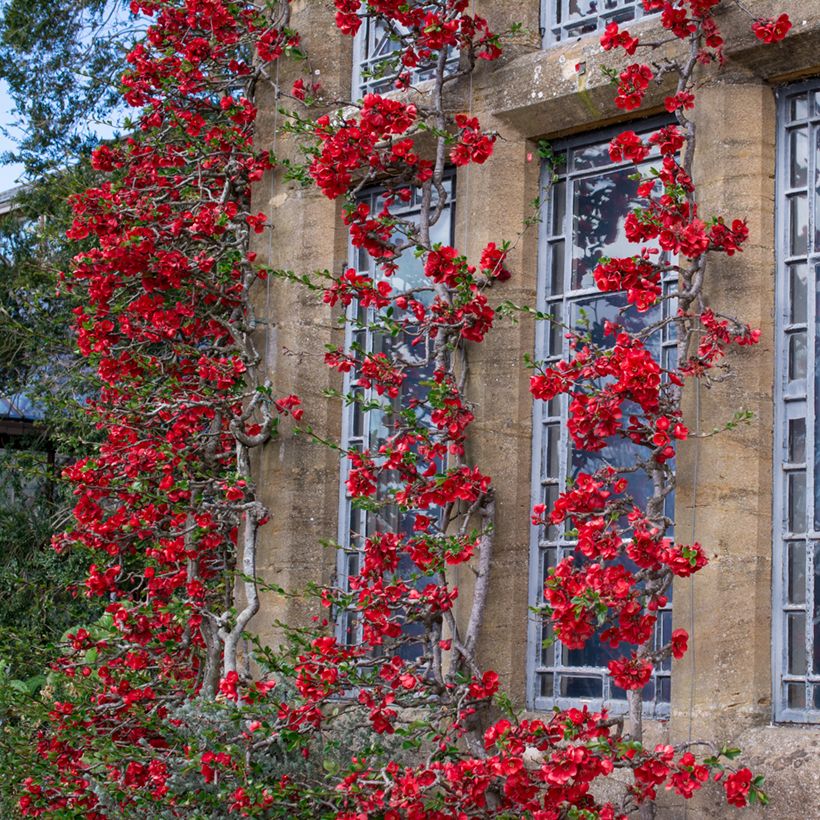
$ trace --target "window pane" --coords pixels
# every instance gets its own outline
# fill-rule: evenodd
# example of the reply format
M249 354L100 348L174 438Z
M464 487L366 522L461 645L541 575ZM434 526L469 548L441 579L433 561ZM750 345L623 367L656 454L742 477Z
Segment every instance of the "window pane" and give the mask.
M820 225L817 221L817 215L820 211L818 207L820 203L820 128L815 127L815 202L814 206L815 222L815 231L813 239L813 250L816 251L820 246Z
M546 427L544 434L544 451L543 455L544 473L543 477L559 479L559 464L561 433L560 427L555 423Z
M393 84L396 76L402 68L397 57L400 47L399 38L389 30L381 18L365 18L354 41L354 82L358 82L358 94L363 97L367 92L384 93L393 89ZM412 78L415 83L433 77L433 66L428 60L412 70ZM448 55L447 68L450 72L458 66L459 52L454 50Z
M807 352L806 347L806 335L804 332L790 333L789 340L789 381L796 381L806 379L807 362L806 361Z
M572 152L572 172L588 170L612 164L609 154L608 142L602 142L578 149Z
M554 679L552 674L539 674L539 688L538 693L540 697L549 698L554 698Z
M802 194L791 197L789 201L789 214L790 236L789 252L791 256L805 256L807 252L808 215L807 196Z
M423 401L427 393L421 383L432 378L435 364L431 362L407 368L400 395L393 400L355 385L356 371L346 378L346 391L363 400L376 399L381 406L363 413L359 400L346 408L348 422L341 445L345 449L361 449L366 446L375 452L392 432L397 410L411 400L417 400L416 418L421 426L431 426L431 408ZM359 573L364 539L378 532L394 532L407 536L413 533L414 514L389 503L369 512L354 507L350 500L344 500L339 520L348 524L340 533L341 548L337 557L338 584L348 587L350 578ZM356 360L361 362L365 354L391 353L400 345L409 346L415 338L412 329L390 337L378 329L379 316L376 311L352 304L349 315L355 317L362 327L351 334L351 347L357 349ZM398 270L390 282L396 291L426 282L412 248L405 251L398 260ZM431 230L431 241L451 244L453 199L449 199ZM360 641L360 626L354 612L343 612L338 615L337 632L340 639L349 643ZM398 473L383 470L378 477L376 499L390 502L398 486ZM426 584L430 578L418 578L419 574L408 555L401 555L396 575ZM361 270L372 272L376 269L372 259L360 249L350 247L350 262ZM410 222L419 216L419 200L417 196L412 201L394 209L395 215ZM420 657L422 648L417 641L410 641L394 650L407 660ZM360 200L369 205L373 213L384 207L385 193L371 190ZM414 638L421 635L422 628L419 624L405 623L402 636ZM452 177L448 176L443 183L448 195L452 192ZM423 355L425 350L415 347L416 355ZM403 241L397 230L394 241ZM402 612L392 615L401 622Z
M820 543L815 543L813 547L814 550L813 561L814 578L813 583L814 590L813 613L813 670L814 674L820 674Z
M807 320L807 265L804 263L800 263L789 266L790 297L789 314L789 322L792 324L805 324Z
M549 0L547 7L550 12L550 41L561 40L602 29L610 21L625 22L635 20L644 14L642 0Z
M789 708L796 709L805 709L806 705L806 686L802 683L797 684L786 684L786 701Z
M805 675L807 670L805 642L805 613L789 613L787 617L788 655L788 673L796 675Z
M787 587L788 603L793 604L805 604L806 558L806 547L804 542L787 544L788 559L787 564Z
M591 344L609 348L614 340L604 336L604 323L608 320L636 333L661 319L664 307L660 304L641 314L627 302L625 293L601 293L594 289L592 273L601 256L631 256L637 249L624 238L625 219L637 203L634 167L613 169L609 153L609 137L569 146L565 180L550 189L545 207L547 239L541 279L549 289L543 296L561 308L565 323L589 338ZM569 444L565 417L558 423L551 421L545 425L541 448L535 455L542 480L549 482L534 489L533 503L545 503L549 510L559 492L579 471L592 472L607 463L617 467L635 464L636 445L616 433L608 438L604 449L594 453L575 451ZM614 650L595 637L581 650L569 650L559 643L546 657L556 681L556 696L570 698L624 700L626 693L609 684L606 667L609 660L622 654L623 647ZM538 342L549 348L536 351L538 361L555 360L565 346L565 329L556 327L552 333L543 332ZM644 503L651 490L649 479L639 470L628 474L629 491L637 505ZM664 336L660 331L645 340L648 350L660 360L663 342L674 352L674 328ZM568 537L564 528L542 527L537 537L540 546ZM668 699L669 682L662 686L654 679L644 692L650 700ZM604 6L599 2L595 10L611 19L622 6L617 3ZM660 617L655 645L662 646L662 626L671 627L671 612ZM545 420L567 403L564 396L540 412ZM562 540L556 552L572 556L574 548ZM623 410L625 422L640 409L626 405ZM567 199L571 212L564 218L564 204L554 202L556 196ZM569 281L556 279L556 269L568 269ZM564 248L555 247L560 234ZM533 554L533 560L540 560L541 552ZM541 648L532 647L538 658Z
M551 247L551 251L550 270L551 274L550 279L551 283L549 296L557 296L562 294L564 290L564 278L565 258L564 253L565 243L562 241L554 243Z
M589 699L600 699L603 695L603 682L602 678L596 677L583 677L562 675L560 681L560 696L566 698Z
M546 353L547 356L552 357L560 356L563 349L563 342L565 331L562 322L562 312L560 304L555 304L549 311L550 320L548 320L549 325L547 333L547 341L548 347ZM559 411L553 412L553 407L557 399L553 399L549 404L550 406L549 415L558 415Z
M806 481L805 472L789 473L787 480L788 496L788 517L787 524L789 532L798 534L805 532L806 522Z
M635 173L633 167L579 180L574 183L573 195L572 289L586 289L594 286L592 272L602 256L621 257L633 254L636 248L627 241L624 232L625 220L632 209L641 203L636 194L636 182L628 178Z
M551 193L552 211L552 225L551 234L554 236L561 236L565 233L566 201L566 183L562 181L554 183Z
M785 651L778 653L774 672L776 700L775 718L795 719L795 713L813 708L814 684L807 675L820 669L820 659L815 647L820 639L820 581L815 574L815 559L820 548L805 535L820 528L820 428L816 398L820 393L820 374L814 364L820 354L819 300L820 266L811 257L819 247L820 227L812 214L820 214L820 190L815 191L820 153L820 124L815 120L820 113L820 82L813 80L808 90L805 83L783 98L779 111L778 148L778 208L786 216L786 231L777 238L778 275L784 277L779 292L785 301L776 308L777 324L775 330L785 347L785 354L777 364L776 381L779 427L774 438L779 444L774 461L783 478L782 508L775 510L775 536L778 576L782 581L780 599L773 602L774 634L785 637ZM782 680L785 674L799 680Z
M808 115L808 102L806 93L791 97L789 107L790 120L805 119Z
M806 434L806 424L805 419L791 419L788 423L788 461L792 464L801 464L805 463L806 450L805 446Z
M559 494L558 486L552 483L544 488L543 502L546 506L548 512L553 509ZM558 538L560 531L556 525L550 523L542 527L542 539L553 541Z
M808 135L806 129L799 129L791 132L789 138L789 146L790 186L796 188L801 188L806 187L808 176Z

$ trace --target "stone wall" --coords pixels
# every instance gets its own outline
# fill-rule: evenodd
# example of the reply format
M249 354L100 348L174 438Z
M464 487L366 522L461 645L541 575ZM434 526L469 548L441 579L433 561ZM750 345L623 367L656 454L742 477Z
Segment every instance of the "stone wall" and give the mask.
M721 261L708 289L716 309L723 305L763 331L761 345L732 353L733 376L716 387L687 395L689 426L709 431L741 408L753 411L753 422L710 439L692 439L681 447L678 463L677 530L681 542L701 541L711 564L693 579L675 581L674 621L691 633L690 653L673 667L671 722L651 728L658 739L727 741L742 746L749 762L767 777L773 803L766 816L783 820L820 817L820 727L771 725L771 620L775 103L775 87L789 79L820 75L820 0L747 0L759 17L787 11L796 26L783 45L762 47L749 32L748 20L734 7L720 20L731 44L724 72L704 68L697 111L702 130L696 156L696 179L704 212L746 217L752 237L743 254ZM480 0L476 5L496 29L518 19L525 29L500 64L485 65L453 92L454 107L472 112L501 135L491 162L458 171L455 245L475 259L487 241L515 240L509 266L515 272L500 298L533 305L537 266L537 227L521 232L538 194L539 170L534 142L591 130L628 118L612 104L613 91L599 67L616 63L612 54L603 53L594 34L545 51L538 46L539 0ZM468 453L495 482L498 516L491 591L481 646L482 658L501 674L505 689L523 706L525 697L532 408L523 356L534 351L533 324L502 322L470 356L470 397L477 410ZM339 457L323 446L289 438L265 452L258 469L274 519L265 532L260 571L265 580L291 590L332 577L336 556L319 541L336 537L339 496ZM335 314L317 297L274 279L259 295L260 315L271 322L261 331L275 388L301 395L315 430L334 440L340 435L340 403L322 392L342 385L323 363L324 344L341 342ZM347 261L347 238L336 207L313 189L302 189L272 175L257 186L256 205L272 216L273 230L259 237L259 257L300 273L316 269L337 269ZM352 41L336 33L331 0L294 0L294 26L303 33L312 68L326 89L349 95ZM308 618L313 604L269 593L256 626L269 641L276 641L275 621ZM280 131L275 101L269 98L261 124L261 143L281 156L295 149ZM710 791L688 808L663 806L662 818L733 816ZM647 114L660 112L667 88L652 86ZM662 32L651 17L638 24L651 40Z

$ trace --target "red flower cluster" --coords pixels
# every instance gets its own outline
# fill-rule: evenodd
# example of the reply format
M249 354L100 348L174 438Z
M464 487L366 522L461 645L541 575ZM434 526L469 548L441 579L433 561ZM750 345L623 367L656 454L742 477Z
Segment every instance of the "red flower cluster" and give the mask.
M780 42L784 39L791 28L792 24L788 15L784 13L775 19L760 19L755 21L752 26L752 30L757 38L768 44Z
M71 684L51 705L36 740L42 770L24 783L23 815L62 814L100 820L162 803L173 816L187 816L194 799L177 785L198 777L217 809L249 817L312 799L294 773L260 783L257 738L311 755L315 733L348 709L379 735L394 734L407 707L434 715L421 732L402 724L406 744L423 743L431 751L416 766L354 758L338 775L328 772L337 818L433 819L480 814L528 816L544 820L574 812L621 820L614 807L596 799L592 784L618 767L634 771L636 800L652 799L661 784L689 798L722 764L660 746L653 752L623 742L604 714L570 708L542 720L498 720L481 737L486 754L474 755L464 737L482 723L475 716L498 691L498 674L476 668L473 635L461 635L449 568L486 557L493 530L491 481L464 453L474 410L466 398L461 357L467 343L481 343L496 319L486 292L506 278L508 245L488 242L476 267L450 245L434 245L429 233L446 204L442 162L448 144L453 165L487 162L496 138L473 117L428 111L403 99L367 94L356 112L324 114L308 129L317 145L308 172L327 198L345 197L350 238L390 275L416 250L421 280L400 293L386 280L346 270L324 289L324 302L378 310L371 332L391 336L388 352L330 350L326 363L385 399L377 443L348 453L347 492L370 518L346 553L351 569L344 588L324 590L322 601L347 619L349 646L320 626L296 632L292 655L265 659L294 685L279 699L272 676L254 681L238 670L236 644L244 633L256 588L252 545L266 517L250 473L248 448L267 440L285 415L299 421L304 411L296 394L277 398L258 371L250 290L259 277L249 238L270 228L267 216L250 210L250 186L272 168L271 157L253 146L257 60L273 61L299 44L280 16L264 14L252 3L217 0L134 0L133 11L154 19L145 39L130 52L124 100L143 109L133 137L95 152L92 165L108 178L76 200L71 238L94 241L77 259L66 285L84 296L76 315L79 346L98 368L103 390L93 408L103 442L98 453L65 471L76 487L75 526L56 545L86 548L94 557L86 584L88 594L109 598L100 623L73 631L53 671ZM535 507L533 525L570 523L577 531L577 554L558 563L545 582L544 597L560 641L576 649L593 637L630 652L608 664L614 685L637 693L650 681L655 663L685 654L689 635L676 629L666 647L653 646L655 628L672 576L687 577L707 563L703 548L665 538L662 496L640 508L620 470L607 467L577 476L551 509ZM662 370L645 333L630 331L628 317L605 323L604 342L570 331L570 358L533 374L530 391L542 401L568 394L567 428L576 448L597 452L614 439L635 447L651 475L670 475L676 443L688 437L679 405L680 376L706 374L730 344L753 344L759 334L707 310L668 318L700 336L696 353L672 372ZM627 218L626 235L645 246L631 257L601 260L593 275L599 291L625 294L626 309L645 313L662 298L657 248L697 262L708 252L736 253L749 235L744 222L698 217L692 181L679 157L685 132L672 125L644 140L628 130L611 142L611 159L641 164L656 150L662 157L638 188L647 205ZM428 66L451 48L490 60L498 55L498 40L482 18L467 14L468 0L335 0L338 26L352 35L367 11L400 33L397 60L403 67ZM722 40L712 17L718 0L643 0L670 32L697 45L701 62L720 57ZM616 104L627 111L639 106L654 76L647 65L631 64L621 73ZM743 768L724 779L727 800L738 807L755 798L760 784ZM378 180L387 190L379 214L354 199L359 185ZM638 41L613 23L604 32L603 47L635 53ZM776 43L791 26L787 17L754 23L758 38ZM666 101L682 123L693 101L689 85ZM204 700L223 713L202 731L191 703ZM248 609L237 613L231 594L241 570ZM424 202L420 226L397 210L411 200ZM424 131L438 139L437 162L426 158ZM310 103L303 82L296 81L292 95Z

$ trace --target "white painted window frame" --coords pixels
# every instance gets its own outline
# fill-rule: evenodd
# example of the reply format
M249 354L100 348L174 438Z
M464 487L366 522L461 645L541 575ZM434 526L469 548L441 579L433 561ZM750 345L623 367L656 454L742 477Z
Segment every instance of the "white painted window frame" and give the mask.
M532 526L531 531L529 563L529 606L527 653L527 701L529 708L544 712L556 707L564 709L586 704L592 709L607 708L616 714L626 710L626 699L612 698L609 676L604 667L567 666L561 662L561 644L557 641L545 651L551 660L543 664L542 621L533 610L543 599L544 558L547 540L555 548L558 559L572 552L575 543L561 533L555 538L542 538L542 527ZM565 184L563 231L552 231L555 190L552 171L546 164L542 167L541 190L548 192L543 198L540 223L537 292L537 310L545 314L554 305L562 305L562 316L567 317L569 303L600 294L595 287L571 292L572 238L572 185ZM561 397L548 403L536 400L533 405L532 504L544 503L548 484L556 495L565 487L569 464L570 447L567 432L567 396ZM561 343L561 352L548 350L551 329L549 321L538 321L537 325L535 359L540 362L554 362L568 356L568 341L560 329L553 337L553 344ZM557 155L563 153L565 157L577 149L606 144L626 127L620 126L601 131L585 134L555 143L552 147ZM582 698L559 696L561 674L577 677L601 678L602 682L602 698ZM668 718L671 692L671 662L664 662L663 667L652 675L656 688L663 685L665 698L646 701L644 711L648 717ZM560 432L558 475L553 480L543 474L545 427L554 425ZM565 245L562 295L551 296L548 285L552 274L552 248L563 241ZM621 168L631 168L631 162L609 163L589 171L568 174L568 162L558 174L556 182L587 179ZM657 627L656 646L662 646L671 639L671 604L664 608ZM675 354L675 340L665 331L661 345L665 368L669 366ZM655 118L633 125L634 130L645 135L670 122L666 119ZM552 696L541 695L540 675L552 675ZM664 292L674 285L674 274L664 280ZM671 302L666 300L664 310L671 310Z
M569 21L570 5L576 0L541 0L541 14L543 33L543 44L545 48L592 33L602 32L609 22L630 23L649 15L644 10L642 0L597 0L601 9Z
M385 94L395 90L389 81L397 72L393 71L384 77L369 77L365 76L367 70L378 66L379 58L371 56L373 51L380 41L376 18L363 14L361 26L354 37L353 48L353 65L352 88L354 97L362 97L368 93ZM435 66L423 65L412 70L411 74L414 84L434 78ZM454 72L458 67L459 53L456 49L447 58L447 73Z
M820 588L820 503L815 500L820 480L820 419L818 415L818 371L820 352L820 334L817 298L820 293L820 237L815 237L820 220L820 192L814 193L820 167L820 78L787 86L778 91L776 191L776 238L777 258L775 328L775 396L773 502L772 653L774 720L786 723L820 723L820 645L818 620L820 616ZM806 134L805 183L791 175L792 146L800 139L798 132ZM790 451L789 430L795 423L795 432L804 419L803 453ZM792 241L793 223L806 228L806 247ZM793 629L799 630L800 617L804 620L803 641L789 639ZM806 200L805 214L791 218L802 195ZM805 306L797 311L794 294L805 289ZM804 284L790 273L805 264ZM795 338L802 335L805 341L803 356ZM804 115L799 111L801 100L806 102ZM803 594L798 593L801 571ZM806 665L800 672L802 653ZM797 489L802 484L802 503Z
M349 459L342 457L340 473L337 540L336 585L342 589L348 589L349 578L360 571L365 535L367 531L367 511L354 508L346 488L350 467ZM362 412L355 402L342 406L341 443L342 450L371 448L372 422L368 423L368 419L379 411ZM345 350L350 351L355 339L367 354L374 352L376 333L370 329L359 329L355 327L358 305L355 299L346 310ZM354 622L351 611L340 611L335 613L337 640L346 645L356 645L362 642L361 625ZM359 273L378 278L376 263L370 255L351 244L348 251L348 265ZM355 370L344 374L343 391L345 396L356 390L360 392L366 405L376 401L386 403L390 400L385 396L379 396L374 388L355 387L354 382L357 377ZM448 242L452 245L455 229L456 180L454 170L448 169L445 175L445 182L450 188L447 206L450 221ZM390 213L399 218L405 218L419 212L417 204L402 207L399 203L394 203ZM377 186L362 192L359 198L372 204L384 190ZM374 318L374 308L369 308L365 320L368 325ZM352 532L357 532L360 540L358 544L352 542Z

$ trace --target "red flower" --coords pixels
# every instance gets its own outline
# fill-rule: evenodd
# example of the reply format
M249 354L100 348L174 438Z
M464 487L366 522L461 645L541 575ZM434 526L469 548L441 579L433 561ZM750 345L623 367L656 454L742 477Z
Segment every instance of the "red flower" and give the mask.
M765 43L770 44L782 41L793 26L787 13L783 13L777 19L763 18L756 20L752 25L752 30L757 38Z
M688 645L688 633L682 629L677 629L672 632L671 639L671 647L672 655L677 659L681 659L686 653Z
M744 807L747 805L749 792L752 784L752 772L747 768L743 768L736 772L729 775L724 782L723 785L726 792L727 800L731 805L738 807Z

